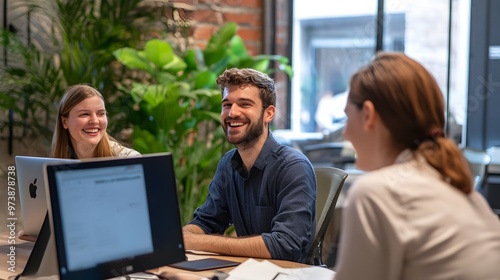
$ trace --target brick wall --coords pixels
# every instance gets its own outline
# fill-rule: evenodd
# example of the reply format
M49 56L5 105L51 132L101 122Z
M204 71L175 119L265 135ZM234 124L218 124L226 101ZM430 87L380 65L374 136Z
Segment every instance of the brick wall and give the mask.
M262 53L262 39L263 13L262 9L263 5L263 0L182 0L180 1L175 1L174 7L187 10L187 16L192 27L191 33L193 37L193 42L195 45L203 48L207 43L213 33L217 31L222 24L231 21L237 23L239 27L237 33L243 39L250 54L253 55Z

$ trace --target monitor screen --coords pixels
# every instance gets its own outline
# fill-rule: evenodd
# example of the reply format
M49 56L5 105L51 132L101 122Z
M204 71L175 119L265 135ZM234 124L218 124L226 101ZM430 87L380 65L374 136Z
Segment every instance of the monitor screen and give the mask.
M146 270L185 260L185 254L172 158L170 154L157 154L131 158L97 159L77 163L51 164L46 166L46 170L50 196L49 215L55 239L60 279L104 279Z

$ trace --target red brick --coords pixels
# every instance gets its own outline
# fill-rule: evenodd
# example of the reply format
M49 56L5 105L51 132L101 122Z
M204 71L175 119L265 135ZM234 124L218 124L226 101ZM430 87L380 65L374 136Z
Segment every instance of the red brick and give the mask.
M262 39L262 33L260 29L252 29L241 27L237 30L237 34L245 40L261 41Z
M218 19L222 19L222 17L219 12L217 12L213 10L200 9L193 13L193 14L191 18L193 20L196 22L211 23L220 23Z
M196 8L190 15L190 19L193 23L193 42L196 47L205 48L208 41L214 32L217 32L220 26L228 22L234 22L239 25L237 33L244 41L248 51L252 55L257 55L262 53L263 8L264 0L219 0L221 1L208 0L186 1L175 1L191 5ZM276 51L287 51L288 39L287 40L288 32L287 10L281 11L279 10L288 5L287 0L277 0L277 12L276 17L278 30L276 36L277 46Z
M196 25L195 28L193 36L195 40L207 40L207 41L211 38L212 34L216 32L218 30L216 27L208 25L203 25L199 24L201 25Z
M220 1L220 6L242 7L255 8L262 8L263 5L263 1L261 0L224 0Z
M231 21L236 23L239 25L245 25L254 27L258 27L260 28L262 24L262 17L260 14L250 13L223 13L224 21Z
M260 45L253 44L245 42L246 47L249 54L249 55L253 56L256 55L261 54L261 49Z

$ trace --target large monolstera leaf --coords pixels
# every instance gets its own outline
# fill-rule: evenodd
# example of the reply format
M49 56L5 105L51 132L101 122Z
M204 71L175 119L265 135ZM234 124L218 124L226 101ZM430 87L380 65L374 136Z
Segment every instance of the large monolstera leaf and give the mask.
M122 48L114 51L113 53L120 63L121 63L130 69L137 70L142 70L151 73L153 70L152 66L149 63L148 59L141 55L139 51L135 49L131 48Z
M146 44L144 52L145 53L145 57L155 65L157 69L161 69L162 71L166 71L172 74L176 74L177 72L182 71L186 69L187 65L180 57L175 54L170 44L166 42L157 39L153 39Z
M147 59L155 64L159 69L171 62L174 58L174 53L171 46L167 43L163 41L156 39L148 41L145 47L145 54Z

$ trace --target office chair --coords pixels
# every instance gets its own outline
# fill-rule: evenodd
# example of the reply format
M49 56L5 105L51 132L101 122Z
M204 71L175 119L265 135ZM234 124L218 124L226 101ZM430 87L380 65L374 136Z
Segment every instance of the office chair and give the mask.
M338 168L344 169L346 165L355 163L355 159L354 155L344 155L343 152L346 147L346 144L342 142L327 142L323 143L312 144L301 147L302 152L306 155L314 166L332 166Z
M498 180L490 180L494 182L488 182L490 178L496 177L496 174L490 172L490 163L492 164L491 147L488 152L468 147L462 148L462 151L464 156L468 162L474 177L474 186L475 190L482 194L488 202L493 211L500 217L500 209L498 205L498 192L494 192L495 188L498 184ZM498 172L494 170L491 171ZM492 176L488 176L491 174Z
M491 157L486 152L481 150L468 147L463 147L462 151L465 158L468 162L470 166L472 173L474 177L474 188L479 192L484 194L483 186L486 181L486 177L488 174L488 167L491 161Z
M348 175L345 171L334 167L320 166L316 166L314 169L317 181L316 196L316 230L312 244L307 257L307 263L313 265L325 266L322 257L322 251L323 241L329 224L333 218L335 207L345 181Z
M487 169L487 175L485 179L484 194L488 202L495 213L500 217L500 146L493 146L485 150L491 159L490 163Z

